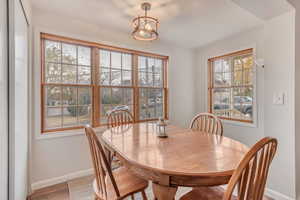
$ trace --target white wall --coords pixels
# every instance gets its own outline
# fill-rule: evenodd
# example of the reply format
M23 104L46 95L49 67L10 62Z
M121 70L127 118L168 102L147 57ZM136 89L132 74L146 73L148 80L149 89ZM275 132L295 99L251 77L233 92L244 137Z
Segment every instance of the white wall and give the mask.
M63 180L59 178L68 174L80 173L84 173L91 168L91 163L86 139L84 135L50 138L45 139L44 137L40 138L40 114L39 107L40 103L39 90L40 71L39 33L42 31L89 41L98 42L128 48L139 50L152 52L170 56L169 65L169 89L170 93L169 98L169 107L170 120L177 124L184 126L188 124L194 113L194 97L193 95L194 79L185 77L193 77L193 62L192 51L190 50L164 44L159 41L151 43L138 42L131 39L129 33L125 35L119 33L115 30L110 30L103 27L89 24L88 23L53 15L48 15L44 13L35 12L33 16L34 22L34 73L35 77L34 88L34 97L35 112L34 121L36 125L32 140L32 181L34 188L41 186L45 184Z
M10 125L9 130L10 144L10 161L9 166L10 178L10 191L9 198L13 200L26 199L28 192L28 158L29 140L28 127L29 123L28 106L28 93L29 57L29 48L28 43L29 33L29 26L26 15L28 14L23 9L22 1L14 0L16 1L10 1L10 11L10 47L9 88L10 92L9 101L10 101L9 108L10 116L9 120Z
M265 98L264 105L265 115L264 119L265 127L265 136L271 136L277 138L279 142L279 147L278 152L273 162L269 179L269 187L284 194L295 198L295 127L295 109L294 105L295 101L295 80L294 76L295 72L295 12L291 12L275 18L268 21L265 26L265 79ZM273 93L283 92L286 94L285 105L272 105Z
M295 36L295 72L294 76L295 80L295 129L295 143L300 140L300 102L300 88L299 90L300 82L300 1L296 0L287 0L295 7L296 11L295 30L296 35ZM295 160L296 166L296 200L300 200L300 145L295 145L295 155L296 162Z
M258 140L265 136L271 136L279 139L279 149L272 165L268 183L269 192L275 191L280 193L281 197L295 197L295 168L294 149L295 145L294 128L294 75L295 65L294 61L295 55L294 46L295 38L294 31L295 15L293 11L270 20L266 21L264 26L211 44L196 50L195 54L196 64L196 77L198 77L196 81L196 105L197 111L202 112L207 111L207 60L208 58L251 47L254 47L256 52L256 58L263 58L265 61L265 68L257 67L256 79L257 83L256 93L257 99L257 126L253 127L239 126L225 123L225 135L231 137L249 145L253 144ZM273 93L283 92L287 95L285 105L279 106L273 105Z

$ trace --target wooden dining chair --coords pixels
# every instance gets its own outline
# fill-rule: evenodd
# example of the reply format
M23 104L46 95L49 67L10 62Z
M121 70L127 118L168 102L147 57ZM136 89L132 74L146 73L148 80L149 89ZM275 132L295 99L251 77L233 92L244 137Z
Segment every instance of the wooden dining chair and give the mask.
M107 119L107 124L108 128L114 127L122 125L129 124L133 123L133 115L127 110L115 110L111 112L110 112Z
M191 123L190 126L191 129L205 132L218 135L223 135L223 127L222 123L220 119L214 115L210 113L200 113L193 118Z
M219 200L257 200L268 199L264 195L264 191L270 165L273 159L277 149L277 140L273 138L267 137L261 140L254 145L244 157L233 174L225 191L220 187L204 187L196 188L191 191L180 198L180 200L206 200L210 199ZM237 196L234 196L233 193L237 187Z
M137 177L130 172L126 168L122 167L112 171L109 163L101 143L98 139L94 131L90 126L86 126L85 129L86 135L88 139L95 175L95 179L93 183L93 187L96 198L96 200L121 200L131 196L133 200L134 200L134 194L140 192L142 193L143 200L147 200L145 190L148 186L148 181L142 179Z
M133 123L133 115L127 110L122 109L118 110L114 110L112 111L108 114L107 123L107 127L110 128L117 127L122 125L124 129L125 124L126 125L129 125ZM122 164L116 157L111 151L110 153L107 149L106 153L107 151L109 158L109 160L113 168L118 168Z

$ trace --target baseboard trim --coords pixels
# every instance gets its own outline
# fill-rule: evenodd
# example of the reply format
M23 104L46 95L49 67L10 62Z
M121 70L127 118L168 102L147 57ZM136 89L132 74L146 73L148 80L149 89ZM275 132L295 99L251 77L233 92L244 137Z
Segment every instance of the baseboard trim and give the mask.
M50 186L65 182L66 182L73 179L80 178L86 176L92 175L94 172L92 168L91 169L83 170L76 172L67 174L63 176L52 178L36 182L32 184L31 185L32 190L33 192L36 190Z
M91 169L83 170L76 172L67 174L67 175L62 176L44 180L36 182L31 185L33 191L46 187L52 186L61 183L66 182L73 179L80 178L86 176L92 175L94 172L92 168ZM275 200L295 200L295 199L278 192L268 188L266 188L265 193L265 195L274 199Z
M265 191L265 195L267 195L269 197L273 198L275 200L295 200L294 198L287 196L281 193L268 188L266 188Z

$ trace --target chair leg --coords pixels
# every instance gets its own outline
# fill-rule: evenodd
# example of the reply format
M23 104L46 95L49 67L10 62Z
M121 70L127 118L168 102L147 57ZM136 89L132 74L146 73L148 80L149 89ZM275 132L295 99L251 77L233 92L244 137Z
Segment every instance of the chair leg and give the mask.
M141 193L142 193L143 200L148 200L144 189Z

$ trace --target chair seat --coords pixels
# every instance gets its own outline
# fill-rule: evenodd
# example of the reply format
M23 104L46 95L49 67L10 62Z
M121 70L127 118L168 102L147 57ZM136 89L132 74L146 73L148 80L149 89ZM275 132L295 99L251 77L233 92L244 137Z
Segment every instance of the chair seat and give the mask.
M129 171L125 168L121 167L113 171L113 175L120 193L120 198L119 199L122 199L132 194L142 191L148 187L148 181L147 181L136 176ZM112 200L118 199L114 189L112 184L109 178L106 179L107 191L107 199ZM93 186L95 193L99 198L104 199L105 199L103 194L103 197L101 193L98 189L96 178L93 183Z
M222 200L225 190L221 187L198 187L200 188L195 188L190 192L184 195L179 199L181 200ZM238 200L238 198L236 196L232 196L231 200ZM269 198L265 197L264 196L263 200L270 200Z

